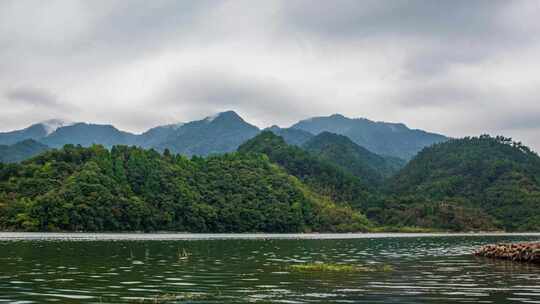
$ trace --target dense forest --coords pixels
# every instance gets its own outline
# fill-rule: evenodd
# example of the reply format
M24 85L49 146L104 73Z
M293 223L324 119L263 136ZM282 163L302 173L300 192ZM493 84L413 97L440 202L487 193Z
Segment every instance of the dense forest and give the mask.
M452 140L434 145L421 151L409 164L394 177L388 181L388 189L390 193L399 197L410 196L415 197L414 201L446 202L462 208L472 208L480 210L495 219L494 224L500 228L511 231L540 230L540 157L524 145L514 142L510 138L484 136Z
M424 229L451 231L492 230L523 231L540 229L540 157L528 148L507 138L484 136L450 140L424 149L401 169L402 163L399 159L376 155L343 136L326 132L291 145L268 129L238 147L238 152L207 157L175 155L166 149L162 152L127 146L114 146L109 149L99 145L88 147L67 145L60 149L47 150L38 156L21 163L0 162L0 229L38 231L154 231L229 232L305 232L309 231L334 232L357 231L416 231Z
M348 203L357 209L361 209L362 204L366 202L369 195L369 182L343 170L337 165L329 161L323 159L311 154L297 146L287 144L283 138L270 131L263 131L262 133L240 146L238 152L246 154L263 154L269 157L270 160L284 168L288 173L298 178L316 192L322 195L330 197L337 202Z
M394 186L400 183L394 178L385 178L397 163L394 158L377 157L341 136L324 132L305 143L302 148L285 144L284 139L269 132L264 132L240 146L239 153L262 153L268 156L270 160L280 165L290 174L299 178L315 192L331 197L335 201L342 204L349 204L366 215L380 229L387 229L393 231L407 231L414 227L448 231L493 230L502 228L497 221L483 210L470 205L462 203L463 199L442 200L429 196L420 196L402 191ZM377 176L370 176L370 172L376 171Z
M320 158L326 161L332 162L345 171L350 173L366 181L372 186L377 186L381 184L385 178L392 176L405 165L405 161L395 157L384 157L371 152L355 143L346 136L335 134L328 132L323 132L303 144L302 148L311 154Z
M54 231L60 230L79 231L154 231L159 230L205 232L246 232L251 231L278 232L331 231L364 231L368 229L369 223L363 215L346 206L336 206L330 199L312 192L299 180L289 175L263 155L229 154L205 158L197 157L190 159L183 156L124 146L115 146L110 151L101 146L84 147L68 145L62 149L49 151L21 164L0 164L0 228L5 230Z

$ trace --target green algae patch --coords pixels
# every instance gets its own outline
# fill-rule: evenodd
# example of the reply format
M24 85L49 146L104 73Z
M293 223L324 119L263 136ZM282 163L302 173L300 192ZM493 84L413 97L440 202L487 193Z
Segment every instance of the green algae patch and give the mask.
M394 271L394 267L390 265L373 266L342 264L318 263L308 263L306 264L296 264L287 266L286 270L293 272L320 273L354 273L377 272L390 272Z
M297 264L288 266L289 271L302 272L338 272L342 273L363 272L369 272L376 271L376 269L369 267L357 265L336 264L316 263L311 263L307 264Z
M390 272L394 271L394 267L390 265L383 265L380 269L381 272Z

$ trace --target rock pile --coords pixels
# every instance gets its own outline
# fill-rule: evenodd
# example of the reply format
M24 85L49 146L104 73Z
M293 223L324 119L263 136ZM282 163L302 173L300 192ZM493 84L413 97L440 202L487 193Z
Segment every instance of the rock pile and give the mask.
M506 244L486 245L481 247L473 253L474 255L492 258L503 259L522 262L540 263L540 243L513 243L511 244Z

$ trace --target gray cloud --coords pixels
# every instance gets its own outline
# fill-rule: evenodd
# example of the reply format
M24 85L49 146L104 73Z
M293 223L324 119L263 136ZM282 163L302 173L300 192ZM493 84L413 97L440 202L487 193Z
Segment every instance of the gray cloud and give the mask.
M364 1L344 0L328 1L315 4L308 0L292 1L285 20L301 31L326 36L330 39L350 39L350 37L363 38L375 35L407 35L415 37L422 36L452 38L456 39L486 37L493 39L493 34L498 34L505 29L499 26L497 18L497 12L510 5L509 1L495 0L487 0L469 1L465 0L451 1L439 1L421 0L417 1L401 0L383 2L374 0Z
M473 87L449 83L441 83L431 84L427 83L422 86L413 85L409 88L405 88L392 96L390 100L392 104L397 104L406 107L418 109L432 107L438 108L459 107L483 107L490 101L479 98L483 94L482 90Z
M29 87L20 87L8 91L5 95L7 99L17 104L22 105L27 105L41 107L58 107L62 105L58 102L58 98L52 93L46 90L41 88Z
M361 1L347 0L325 1L316 5L307 0L291 1L284 19L285 27L300 36L305 35L326 41L351 42L364 40L370 43L384 43L383 39L399 41L404 49L411 46L419 48L417 52L411 54L405 66L410 72L409 77L428 76L445 71L450 65L472 63L484 60L494 53L538 42L531 34L531 28L527 26L511 26L503 20L505 12L519 1L489 0L468 1L464 0L453 1L407 0L385 1Z
M285 123L314 110L314 108L306 109L306 105L313 101L316 96L310 96L305 92L297 92L292 88L276 79L268 78L259 78L248 75L238 75L225 71L199 70L189 72L187 77L180 77L170 84L159 99L164 101L166 106L190 113L192 117L203 117L209 113L228 110L233 110L243 113L249 113L253 122L263 126L269 121L276 123ZM315 108L320 107L315 104Z
M133 0L93 1L51 0L46 3L22 0L5 0L0 4L0 130L20 128L36 121L53 118L111 123L122 129L140 131L156 125L198 119L222 110L236 110L249 121L264 127L275 123L288 125L306 117L340 112L344 115L405 123L409 126L459 136L487 133L511 135L540 150L538 137L540 108L537 98L540 79L532 68L540 64L540 22L537 17L540 2L529 0L432 1L428 0L363 1L345 0L326 1L278 0L254 3L250 0L212 1Z

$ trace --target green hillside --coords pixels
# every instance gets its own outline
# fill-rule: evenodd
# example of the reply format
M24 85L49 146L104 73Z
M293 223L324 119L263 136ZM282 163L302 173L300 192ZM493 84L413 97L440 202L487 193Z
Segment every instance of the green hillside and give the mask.
M399 196L413 196L421 200L428 200L438 202L457 202L462 206L480 209L497 220L500 227L506 230L540 230L540 157L528 148L507 138L485 136L451 140L425 149L416 156L402 171L389 181L389 190Z
M356 144L346 136L334 134L329 132L322 132L305 143L302 148L311 153L327 161L335 164L344 170L362 179L367 181L372 185L380 185L384 179L394 174L405 165L405 161L395 158L379 156Z
M0 162L7 163L12 163L19 162L37 155L49 149L49 147L36 141L31 139L29 139L10 145L0 145Z
M159 230L205 232L247 232L358 231L366 230L369 224L365 217L349 208L336 206L328 199L312 192L297 179L289 175L262 155L230 154L206 158L195 157L191 160L183 156L173 156L167 151L162 155L155 151L132 147L116 146L109 151L101 146L86 148L69 145L62 149L49 151L22 164L0 164L0 230L58 231L154 231Z
M334 201L349 203L356 208L361 208L361 205L367 200L369 187L369 182L362 180L343 170L337 166L316 156L312 155L306 151L296 146L288 145L282 137L276 135L270 131L263 131L259 135L240 146L237 152L244 153L261 153L267 155L271 161L281 166L290 174L298 178L316 192L323 195L331 197Z

